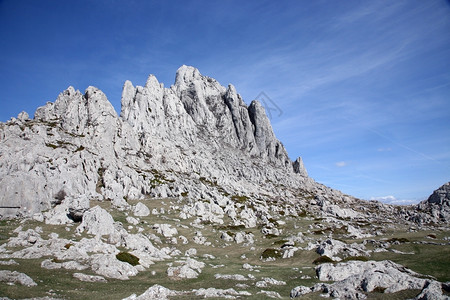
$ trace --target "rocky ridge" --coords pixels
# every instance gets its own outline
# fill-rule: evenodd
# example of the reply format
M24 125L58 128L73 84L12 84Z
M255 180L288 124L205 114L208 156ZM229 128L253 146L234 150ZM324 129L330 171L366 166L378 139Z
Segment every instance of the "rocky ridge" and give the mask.
M109 200L117 207L127 207L127 201L155 197L184 197L190 200L205 199L220 203L242 199L269 201L279 199L305 210L318 210L327 215L343 217L367 217L367 207L377 207L411 220L417 215L415 210L399 212L381 203L367 203L317 183L308 176L301 157L291 162L282 143L276 138L263 107L255 100L248 107L232 85L225 87L212 78L202 75L194 67L182 66L177 71L174 85L166 88L151 74L144 86L135 86L129 81L125 82L122 95L122 109L119 117L104 93L94 87L87 88L84 94L70 87L59 95L54 103L49 102L36 110L33 120L25 112L5 123L0 123L0 189L1 217L30 216L46 211L45 219L51 223L65 223L79 220L92 200ZM420 214L415 221L420 222L428 218Z
M414 220L416 220L419 222L426 222L430 223L432 222L436 224L443 223L450 223L450 182L443 185L436 190L430 195L428 199L421 202L417 205L417 209L419 213Z
M32 120L24 113L0 126L1 149L0 168L1 172L0 189L2 193L0 201L4 206L19 207L1 211L3 217L18 215L28 216L53 207L64 199L70 208L81 199L109 199L119 206L126 206L126 199L139 199L149 195L159 197L175 197L188 192L194 197L220 198L222 193L211 191L209 196L200 188L190 188L202 182L218 185L226 192L252 194L264 187L265 192L279 189L278 182L292 187L303 186L312 189L316 184L307 176L301 160L291 162L282 144L276 138L262 106L255 100L247 107L232 85L225 88L213 79L202 75L195 68L184 66L177 71L175 85L165 89L151 74L144 87L134 86L129 81L125 83L122 96L122 110L119 118L103 92L91 86L83 94L71 87L59 95L56 101L37 109Z
M192 67L182 66L177 72L174 85L166 89L152 74L142 88L126 81L122 95L122 109L119 117L101 90L89 86L84 94L70 87L58 96L57 100L37 109L32 120L25 112L0 125L0 211L2 219L20 217L19 226L10 232L0 232L0 261L5 268L22 271L20 260L36 261L40 268L47 270L64 270L80 281L102 284L136 278L146 271L153 275L162 270L168 281L189 282L201 278L238 283L224 286L193 286L181 291L155 284L140 296L127 294L130 299L147 299L193 295L200 297L251 297L250 289L262 297L280 298L283 288L292 289L294 280L313 280L313 274L291 275L272 279L270 266L284 260L297 261L301 256L316 257L317 262L339 262L336 268L317 267L317 280L336 281L333 285L318 283L311 288L301 285L290 296L317 292L351 298L352 293L362 299L374 289L364 287L365 282L375 282L379 288L398 283L398 277L415 283L398 289L414 289L443 298L447 285L434 280L422 280L418 274L386 260L358 265L360 273L351 275L352 280L337 280L347 276L349 266L356 266L351 260L372 258L382 254L411 255L409 246L420 247L430 244L448 249L448 183L417 206L402 207L360 200L319 184L309 177L301 159L291 161L281 142L276 138L262 106L255 100L248 107L232 85L225 87ZM414 233L438 229L438 242L418 239ZM404 238L383 238L388 234L407 231L415 238L412 242ZM5 272L3 281L11 282L28 274ZM301 266L309 270L311 262L302 261ZM240 268L235 267L237 261L245 263ZM389 275L377 277L380 270ZM287 271L298 273L298 266ZM2 221L13 225L17 221ZM228 272L216 271L217 267Z

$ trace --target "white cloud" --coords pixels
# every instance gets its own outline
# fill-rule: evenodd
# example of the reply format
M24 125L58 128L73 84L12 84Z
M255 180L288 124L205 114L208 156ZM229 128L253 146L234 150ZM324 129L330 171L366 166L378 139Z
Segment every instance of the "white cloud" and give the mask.
M370 200L376 200L382 202L386 204L399 205L407 205L416 204L420 201L416 200L400 199L398 199L394 196L390 195L387 196L371 197Z
M344 167L348 165L348 163L344 161L339 161L341 162L337 162L334 164L338 167Z

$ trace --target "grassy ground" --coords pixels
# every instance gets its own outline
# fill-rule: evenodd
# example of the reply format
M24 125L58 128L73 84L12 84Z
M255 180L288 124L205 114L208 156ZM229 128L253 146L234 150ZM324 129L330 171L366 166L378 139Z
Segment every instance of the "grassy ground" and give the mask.
M278 227L284 231L280 237L263 238L259 228L241 229L224 225L207 224L200 228L196 228L190 225L194 218L183 220L179 218L179 211L169 209L180 204L174 200L160 199L143 202L150 208L164 208L165 214L140 217L140 223L129 230L130 234L138 232L137 227L142 227L144 234L156 233L152 228L152 224L170 224L178 229L178 234L186 237L190 241L186 246L180 243L173 245L170 240L161 236L162 244L154 244L158 247L175 247L183 253L191 247L197 250L196 260L204 262L206 266L198 278L194 279L174 280L169 278L166 272L169 265L183 259L183 255L154 264L149 269L126 281L108 279L108 283L88 283L79 281L71 276L75 271L61 269L49 270L41 268L40 264L45 258L28 260L16 259L19 265L0 266L0 269L13 270L25 273L35 280L38 285L34 287L0 284L0 295L15 299L49 296L60 297L67 299L121 299L135 293L139 295L155 283L177 291L190 291L194 289L214 287L222 289L233 288L238 291L248 291L253 295L247 299L265 299L265 295L257 294L262 290L278 292L284 299L288 299L290 290L298 285L311 286L318 282L315 274L313 261L319 256L313 251L299 250L292 258L266 262L260 260L261 255L267 248L279 248L288 237L303 232L305 242L296 246L306 246L307 242L326 238L323 233L318 233L318 224L322 224L325 229L333 225L323 224L323 220L309 218L305 216L296 218L290 217L284 218L285 224ZM408 240L391 248L404 252L414 252L414 255L386 252L376 253L369 259L380 260L388 259L408 267L417 272L433 276L442 281L450 281L450 247L443 239L450 232L408 232L406 228L389 229L386 235L374 237L378 240L395 238ZM74 235L77 224L70 226L52 226L32 221L27 221L22 224L24 230L41 226L43 231L42 237L46 239L49 233L56 232L63 238L78 240L89 235ZM244 231L254 233L255 243L251 245L244 245L220 240L221 231L239 232ZM18 221L0 221L0 244L5 243L9 237L17 235L11 232L20 225ZM114 219L123 223L125 228L131 225L126 222L127 213L112 209L109 202L99 202L92 205L99 205L110 211ZM255 283L265 277L285 281L287 285L256 287ZM214 274L242 274L250 280L242 281L215 279ZM404 291L389 295L389 299L404 299L414 297L420 291ZM200 231L210 244L210 246L194 244L193 239L195 231ZM363 240L350 240L344 236L345 230L335 230L332 237L349 242L360 242ZM368 299L385 299L386 294L372 293ZM306 295L303 299L322 299L318 293ZM252 271L243 269L244 262L257 267ZM446 243L446 245L419 244L420 242ZM192 294L175 297L181 299L192 299ZM92 271L84 269L83 273L95 275ZM203 257L207 254L214 255L214 259ZM430 233L435 238L429 238Z

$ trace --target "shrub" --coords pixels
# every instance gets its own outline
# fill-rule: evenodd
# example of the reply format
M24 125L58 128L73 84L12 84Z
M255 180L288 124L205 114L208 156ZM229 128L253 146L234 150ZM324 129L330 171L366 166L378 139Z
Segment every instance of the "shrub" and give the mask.
M387 289L386 288L380 287L375 287L373 291L375 293L385 293L383 292Z
M139 258L135 256L134 255L127 252L121 252L117 254L116 257L119 261L126 262L132 265L133 266L135 266L139 264Z
M248 199L248 197L243 195L242 196L238 195L234 195L231 197L231 201L232 200L235 202L241 203L245 203Z
M346 258L342 261L368 261L368 258L365 256L350 256Z
M313 263L314 264L318 265L324 263L334 263L334 262L330 257L323 255L325 256L321 256L314 260Z
M262 253L260 259L263 260L270 260L275 259L282 258L282 254L280 250L275 249L271 248L268 248Z

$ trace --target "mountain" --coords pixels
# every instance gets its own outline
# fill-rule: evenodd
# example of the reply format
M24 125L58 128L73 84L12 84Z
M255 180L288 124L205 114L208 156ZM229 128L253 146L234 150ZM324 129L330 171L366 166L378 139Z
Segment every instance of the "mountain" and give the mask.
M166 89L152 74L148 77L145 86L135 86L128 80L124 85L121 100L121 112L119 117L103 92L94 87L88 87L83 93L70 87L59 95L57 99L37 109L32 120L25 111L0 126L0 189L1 217L30 216L46 211L57 215L66 212L69 218L80 218L93 200L109 200L117 207L128 207L127 201L151 198L181 197L191 200L202 199L222 204L237 199L256 200L266 203L278 198L295 211L316 211L337 216L383 217L387 214L396 219L398 210L380 203L362 201L320 184L309 177L300 157L291 161L284 146L276 137L263 107L257 100L247 106L232 84L225 88L212 78L202 75L195 67L183 66L176 71L175 84ZM428 216L434 214L422 204L418 209L401 208L402 219L430 222L432 218L421 215L424 211ZM53 222L69 222L65 217L57 217ZM376 212L382 206L383 216Z
M32 119L25 111L0 126L0 284L0 294L12 298L50 297L54 299L165 299L169 297L204 298L228 297L287 298L313 293L335 298L364 299L369 295L389 293L416 299L448 299L449 282L449 182L437 190L427 200L417 205L397 206L357 199L316 182L309 177L301 158L291 161L284 146L276 137L262 105L254 100L248 107L232 85L225 87L191 67L183 66L177 71L174 85L166 88L151 74L144 86L135 86L127 80L123 86L120 117L102 91L90 86L83 93L71 87L61 93L55 101L38 108ZM399 264L407 263L411 270Z
M226 195L253 197L284 195L286 187L312 194L328 194L342 198L342 194L318 184L308 177L300 157L293 163L281 142L276 138L270 123L261 104L254 100L248 107L233 86L223 87L216 80L202 75L194 67L182 66L176 73L175 84L166 89L152 74L144 86L134 86L126 80L122 94L120 118L102 91L92 87L87 88L84 94L70 87L59 95L55 101L37 109L32 119L24 112L0 126L0 192L0 202L3 206L20 208L2 209L3 217L18 215L28 216L53 207L64 199L110 199L116 206L126 205L126 199L139 199L148 195L156 197L172 197L184 195L209 199L222 198ZM294 198L288 194L283 197ZM209 189L204 188L209 183Z

